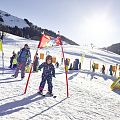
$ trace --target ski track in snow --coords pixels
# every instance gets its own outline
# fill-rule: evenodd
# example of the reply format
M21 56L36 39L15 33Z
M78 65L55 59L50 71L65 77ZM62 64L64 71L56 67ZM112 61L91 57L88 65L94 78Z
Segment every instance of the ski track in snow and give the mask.
M27 79L28 74L27 72L24 80L20 80L20 73L18 77L14 79L10 77L14 72L14 70L8 70L9 62L9 58L11 55L13 49L17 51L23 46L26 41L22 38L7 34L4 45L5 61L5 70L2 76L2 66L0 66L0 103L0 120L120 120L120 91L115 92L111 91L110 86L115 78L108 75L103 75L97 72L93 73L88 70L72 71L68 73L69 87L69 98L66 97L66 86L65 75L63 69L56 69L56 78L53 78L53 92L58 98L47 97L43 97L37 94L38 89L41 78L42 70L37 73L32 73L27 91L27 92L24 96L24 90ZM105 51L101 51L99 55L99 50L96 49L95 54L97 54L96 58L102 57L101 59L105 60L105 62L109 64L112 60L117 63L120 63L118 55L110 53L106 53ZM77 57L81 54L87 50L77 47L74 46L75 49L73 51L69 46L65 46L65 52L68 54L64 54L69 58L75 56ZM50 53L59 57L61 51L58 46L54 48L50 48ZM30 46L33 58L35 51L35 46L39 43L37 42L34 43L26 42L31 45ZM46 93L47 91L47 84L43 92ZM77 54L76 50L79 51L77 56L75 55ZM91 54L89 51L88 55L91 56ZM2 61L0 59L0 65L1 65ZM69 55L68 51L71 53ZM42 52L46 49L42 50ZM54 52L52 51L57 50ZM93 55L94 57L94 52Z

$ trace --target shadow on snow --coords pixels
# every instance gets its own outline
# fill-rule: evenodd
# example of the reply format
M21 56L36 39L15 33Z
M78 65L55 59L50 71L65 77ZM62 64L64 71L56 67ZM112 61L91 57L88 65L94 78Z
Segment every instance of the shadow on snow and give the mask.
M17 100L13 102L7 103L0 106L0 116L3 116L14 113L15 112L17 112L23 109L27 109L25 107L25 105L27 105L38 100L40 100L44 98L45 97L40 96L36 93L37 94L34 94L28 97L21 100ZM37 96L39 97L36 97Z
M46 109L45 109L39 113L27 119L28 120L35 118L35 117L40 115L47 111L60 104L67 99L67 97L63 99L55 104L51 106Z
M92 72L88 70L84 70L79 72L82 73L87 74L87 76L90 75L92 80L93 78L97 79L99 77L101 77L105 80L111 79L113 82L116 78L115 77L104 74L103 74ZM97 77L96 78L96 76L97 76Z

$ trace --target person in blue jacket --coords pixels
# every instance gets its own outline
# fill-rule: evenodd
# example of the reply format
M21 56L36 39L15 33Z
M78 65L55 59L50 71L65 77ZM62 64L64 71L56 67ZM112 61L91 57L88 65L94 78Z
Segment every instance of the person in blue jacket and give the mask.
M49 54L46 58L46 62L42 63L38 68L40 71L43 67L42 79L39 87L39 92L38 93L42 95L43 94L43 90L46 82L47 81L48 86L48 90L47 94L52 95L50 96L54 95L52 93L53 84L52 86L52 77L55 77L55 69L52 63L52 56L50 55Z
M25 76L25 68L27 64L30 64L31 60L31 56L30 49L27 43L26 45L25 43L24 48L23 47L20 51L17 59L18 65L14 75L11 76L15 78L18 77L19 70L21 70L21 78L22 80Z

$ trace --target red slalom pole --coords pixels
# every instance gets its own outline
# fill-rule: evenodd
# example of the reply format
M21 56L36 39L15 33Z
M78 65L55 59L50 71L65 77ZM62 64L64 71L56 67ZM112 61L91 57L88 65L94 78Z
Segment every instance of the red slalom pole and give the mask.
M36 59L37 51L38 53L38 48L40 48L41 42L44 36L44 34L43 34L40 39L40 41L37 47L37 48L36 52L34 56L33 63L31 65L30 70L27 81L24 92L25 95L27 90L27 89L30 78L32 71L33 66Z
M37 49L35 54L34 57L33 63L31 65L30 70L27 81L26 86L24 92L25 95L27 90L27 89L30 78L32 71L33 66L36 59L36 57L38 49Z
M64 62L65 71L66 77L66 81L67 93L67 97L69 97L69 96L68 83L68 78L66 68L66 64L64 54L63 46L62 45L62 41L61 43L61 47L63 56ZM60 40L61 40L61 39L60 38Z

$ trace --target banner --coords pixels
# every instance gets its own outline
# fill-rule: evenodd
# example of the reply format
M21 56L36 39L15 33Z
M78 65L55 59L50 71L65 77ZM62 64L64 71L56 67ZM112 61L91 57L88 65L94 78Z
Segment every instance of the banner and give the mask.
M41 38L40 37L40 41L38 45L38 48L41 48L48 47L50 43L49 42L51 39L51 37L43 34Z
M43 34L41 38L40 37L40 41L38 45L38 48L42 48L49 47L62 45L61 40L61 38L59 37L56 38L46 35Z

